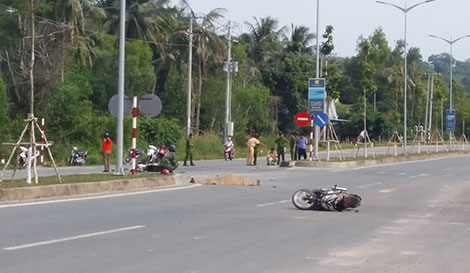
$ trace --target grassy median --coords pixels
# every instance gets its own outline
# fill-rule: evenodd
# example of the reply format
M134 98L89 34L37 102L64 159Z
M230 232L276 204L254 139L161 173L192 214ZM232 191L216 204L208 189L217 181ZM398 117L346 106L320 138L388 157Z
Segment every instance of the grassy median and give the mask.
M134 175L125 175L127 176L114 175L110 173L100 173L98 174L81 174L73 175L61 176L62 184L80 183L95 182L116 180L127 179L131 179L152 177L156 177L160 176L163 177L168 175L163 175L159 173L137 173ZM0 188L9 188L28 187L49 185L60 184L57 176L48 176L46 177L39 177L38 184L34 183L34 177L31 184L26 183L26 179L16 179L12 180L5 177L3 181L0 184Z

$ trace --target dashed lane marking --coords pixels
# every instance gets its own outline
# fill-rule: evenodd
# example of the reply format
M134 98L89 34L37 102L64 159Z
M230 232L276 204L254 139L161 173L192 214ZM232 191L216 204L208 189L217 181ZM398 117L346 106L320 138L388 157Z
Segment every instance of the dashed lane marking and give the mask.
M379 185L383 184L381 182L378 182L376 183L367 184L363 185L357 186L354 188L365 188L373 186Z
M85 234L69 237L64 238L45 241L15 246L3 248L3 250L5 250L9 251L40 246L64 242L67 241L82 239L86 238L93 237L110 234L113 233L127 231L143 228L146 226L140 225L135 225L137 226L133 226L116 229L98 232L93 233Z
M388 189L384 189L379 191L379 193L390 193L396 191L396 189L392 188Z
M292 200L283 200L281 201L273 202L261 204L255 205L258 207L263 207L270 206L278 204L282 204L290 202Z
M410 178L414 178L423 177L431 176L431 174L423 174L425 173L421 174L408 177Z

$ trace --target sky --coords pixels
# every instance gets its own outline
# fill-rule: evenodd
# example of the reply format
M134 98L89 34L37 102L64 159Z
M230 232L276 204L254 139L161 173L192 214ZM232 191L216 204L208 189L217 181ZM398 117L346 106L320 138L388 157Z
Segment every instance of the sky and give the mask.
M405 25L405 16L403 12L389 5L377 4L375 0L320 0L319 33L323 34L327 25L332 25L334 29L333 35L335 47L333 54L342 57L347 57L356 55L357 40L361 35L367 39L378 27L382 27L390 46L394 48L397 40L404 39ZM408 12L407 33L407 40L408 46L420 48L423 60L427 60L430 55L450 52L450 45L442 40L429 37L430 34L452 40L470 34L470 0L437 0L416 7ZM235 35L250 31L245 22L255 23L254 17L259 19L271 16L279 21L279 27L286 26L290 29L291 24L308 26L313 34L316 30L317 1L313 0L188 0L195 13L206 13L215 8L226 8L224 20L236 22L237 26ZM470 59L470 38L465 38L453 44L453 57L461 62ZM404 0L384 0L388 2L402 7L406 5ZM408 0L406 4L409 7L424 0ZM179 0L172 0L173 4L178 4Z

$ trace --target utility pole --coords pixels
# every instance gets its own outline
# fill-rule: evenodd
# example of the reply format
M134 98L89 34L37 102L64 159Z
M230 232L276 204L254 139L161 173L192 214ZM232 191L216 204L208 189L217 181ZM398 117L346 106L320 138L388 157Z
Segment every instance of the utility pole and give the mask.
M187 97L187 119L186 134L188 138L191 132L191 104L192 82L192 48L193 38L192 33L193 27L192 14L190 14L189 27L189 31L188 36L189 40L188 65L188 76Z
M319 39L319 20L320 10L319 12L320 5L319 0L317 0L316 23L316 79L319 79L320 75L320 65L319 60L320 60L319 56L320 52ZM319 158L318 152L320 128L319 127L315 125L314 128L314 158L317 159ZM310 151L311 153L311 149L310 147ZM312 158L309 159L312 160Z
M427 137L428 131L428 123L429 105L430 89L431 73L427 73L428 78L427 80L427 84L426 101L425 118L425 124L424 128L426 133L426 137Z
M225 122L224 139L224 143L227 142L227 138L232 132L231 133L231 129L230 111L231 113L230 104L230 91L231 83L230 85L232 68L231 55L231 49L232 43L231 30L232 26L230 20L228 23L228 46L227 59L226 66L227 64L226 79L226 111Z
M116 154L117 158L116 167L114 174L117 175L124 175L124 172L122 164L123 152L123 135L124 103L124 88L125 66L125 24L126 0L121 0L120 11L120 26L119 49L119 59L118 82L118 104L117 127L117 139L116 148L117 152Z

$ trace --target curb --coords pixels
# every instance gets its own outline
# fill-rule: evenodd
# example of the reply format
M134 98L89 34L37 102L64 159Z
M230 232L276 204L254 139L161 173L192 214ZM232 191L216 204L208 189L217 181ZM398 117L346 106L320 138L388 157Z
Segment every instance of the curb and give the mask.
M145 190L168 186L174 186L178 184L177 182L178 178L174 176L164 177L129 179L95 182L64 184L40 186L20 188L0 189L0 203L31 201L36 201L46 199L51 199L59 197L72 197L97 194L106 194L126 191L141 190Z
M458 152L438 153L432 154L412 155L396 157L379 158L371 159L365 159L350 161L341 162L315 161L290 161L285 164L281 165L281 167L303 167L326 168L335 168L339 169L350 168L365 167L369 166L382 165L405 162L412 161L417 161L429 159L434 159L450 157L470 155L470 152L464 152L460 151Z

